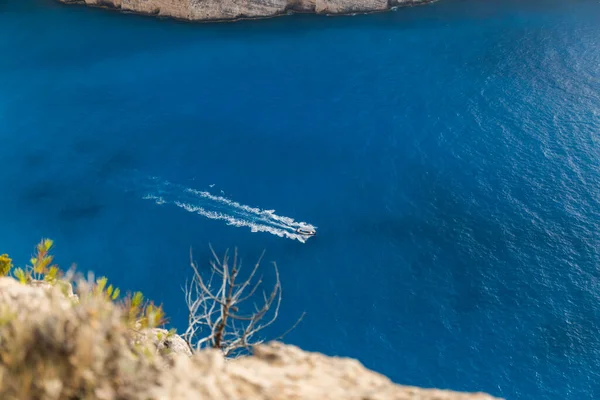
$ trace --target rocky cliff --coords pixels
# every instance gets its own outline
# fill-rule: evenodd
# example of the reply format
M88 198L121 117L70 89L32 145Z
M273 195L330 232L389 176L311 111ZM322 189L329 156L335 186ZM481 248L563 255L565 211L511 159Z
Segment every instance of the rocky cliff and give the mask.
M249 18L260 18L276 16L292 12L309 12L321 14L346 14L360 12L369 12L382 11L401 6L429 2L433 0L58 0L64 3L83 3L87 5L110 8L125 11L193 21L210 21L233 20Z
M4 400L23 399L55 400L68 399L126 399L290 400L494 400L491 396L481 393L461 393L396 385L382 375L366 369L356 360L326 356L279 343L272 343L255 347L254 355L226 361L218 350L209 350L192 355L186 343L176 335L155 329L133 329L123 324L119 308L106 298L84 292L73 295L71 289L42 283L33 285L21 283L3 276L0 280L0 398Z

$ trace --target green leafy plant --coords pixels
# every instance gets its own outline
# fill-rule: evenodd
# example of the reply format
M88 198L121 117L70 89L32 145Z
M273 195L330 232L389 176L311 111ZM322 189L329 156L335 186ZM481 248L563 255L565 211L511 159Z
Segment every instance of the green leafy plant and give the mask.
M43 278L46 282L52 283L56 282L58 276L60 272L58 267L54 265L47 270Z
M124 317L128 325L137 329L154 328L163 325L167 322L162 306L156 306L152 301L145 301L143 293L138 291L133 294L128 296L123 303Z
M36 246L36 254L30 259L31 267L28 268L28 274L32 279L39 280L45 280L51 283L56 281L59 276L60 272L56 265L52 265L53 257L50 253L50 251L53 246L53 240L45 238Z
M7 254L3 254L1 255L0 256L0 276L7 276L10 272L13 266L12 261L12 260Z
M96 281L96 285L93 289L93 293L98 296L103 296L106 300L110 300L114 301L119 297L120 293L120 288L114 287L111 283L107 288L108 279L105 277L101 277Z
M25 271L21 268L16 268L14 272L14 276L18 279L20 283L25 284L29 281L28 277Z
M57 265L52 265L53 256L49 254L54 242L50 239L42 239L36 247L35 255L30 260L31 265L24 268L17 268L13 270L13 276L22 283L27 283L33 280L43 280L49 283L53 284L63 275ZM12 259L5 253L0 256L0 276L8 276L13 268Z

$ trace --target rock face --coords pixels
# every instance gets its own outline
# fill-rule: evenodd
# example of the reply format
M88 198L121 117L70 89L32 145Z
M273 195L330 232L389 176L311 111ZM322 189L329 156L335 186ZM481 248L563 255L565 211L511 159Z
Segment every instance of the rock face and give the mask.
M322 0L316 2L315 12L325 14L340 14L353 12L370 11L382 11L389 8L389 2L386 0Z
M34 280L30 282L29 281L28 286L39 287L44 289L50 291L57 289L61 291L66 297L74 301L78 301L78 295L74 294L72 285L70 283L59 281L55 286L45 281L41 280Z
M188 398L223 400L372 400L495 400L492 396L482 393L459 393L449 391L402 386L393 383L384 376L369 370L353 359L330 357L317 353L310 353L293 346L274 342L267 344L254 347L254 356L225 361L218 351L204 351L191 358L178 358L170 373L163 375L161 383L152 394L153 398L163 398L182 399L191 393L195 395Z
M26 315L31 314L38 313L42 314L51 312L51 308L57 309L61 311L68 311L71 307L71 303L68 299L69 295L73 295L72 290L67 297L57 289L42 281L35 281L30 285L19 284L16 280L9 278L0 278L0 309L3 313L10 314L22 313Z
M193 355L184 340L161 329L136 330L125 325L119 308L105 298L80 292L79 300L75 301L62 289L37 283L33 286L19 283L11 278L0 278L0 400L26 399L55 400L69 399L138 400L166 399L177 400L199 399L214 400L494 400L491 396L481 393L461 393L396 385L382 375L366 369L357 360L331 357L275 342L255 347L253 356L226 360L218 350L203 351Z
M192 351L186 341L178 335L169 333L166 329L156 328L148 329L143 332L141 340L147 343L151 343L156 349L158 354L170 354L168 355L182 354L188 356L188 357L192 355Z
M383 11L398 6L430 2L433 0L58 0L64 3L83 3L87 5L103 7L144 14L175 18L193 21L211 21L269 17L280 15L290 12L312 12L322 14L345 14L359 12Z

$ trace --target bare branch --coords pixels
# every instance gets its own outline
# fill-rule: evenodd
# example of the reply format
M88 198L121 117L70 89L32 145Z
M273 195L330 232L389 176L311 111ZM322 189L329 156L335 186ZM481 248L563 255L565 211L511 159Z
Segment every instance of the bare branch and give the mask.
M255 338L261 331L274 323L278 316L282 297L282 293L279 272L274 262L275 283L269 293L263 290L260 303L254 305L254 312L248 314L240 313L240 304L254 297L262 284L262 277L255 282L254 280L265 253L264 251L246 279L237 282L241 268L241 261L235 248L232 260L227 250L221 260L211 246L210 247L213 258L210 263L210 276L208 280L203 279L198 265L194 262L190 251L190 264L193 271L193 276L190 282L186 282L184 289L186 304L189 313L188 324L184 337L191 347L197 350L206 347L219 348L226 357L234 357L241 354L246 350L250 350L253 345L264 342L262 338ZM297 326L304 316L304 313L289 330L279 337L282 338ZM217 281L214 287L215 277Z
M242 294L243 288L234 295L234 299L239 303L244 301L253 296L256 291L258 288L262 283L262 275L250 291L246 296L239 298L241 297L238 296ZM243 287L244 289L249 285L247 285Z
M303 312L301 316L297 319L293 326L291 327L285 332L274 340L278 341L281 340L288 334L298 326L299 324L303 319L306 314L306 312Z

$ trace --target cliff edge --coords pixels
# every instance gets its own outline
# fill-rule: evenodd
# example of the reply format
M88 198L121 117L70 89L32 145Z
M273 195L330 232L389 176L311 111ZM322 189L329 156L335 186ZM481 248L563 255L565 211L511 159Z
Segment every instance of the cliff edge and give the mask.
M321 14L348 14L352 13L384 11L396 7L430 2L433 0L58 0L64 3L77 3L155 16L168 17L191 21L221 21L254 18L263 18L281 15L292 12L314 13Z
M275 342L254 347L254 355L226 361L219 350L207 350L192 355L184 341L176 335L159 330L133 329L123 323L122 310L104 297L79 292L77 297L67 288L44 284L25 284L9 277L0 277L0 398L5 400L20 399L58 400L65 399L141 399L277 400L494 400L491 396L481 393L462 393L397 385L384 376L369 370L353 359L331 357Z

